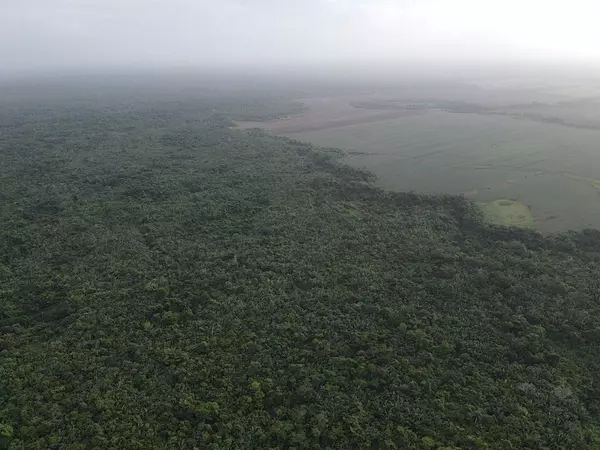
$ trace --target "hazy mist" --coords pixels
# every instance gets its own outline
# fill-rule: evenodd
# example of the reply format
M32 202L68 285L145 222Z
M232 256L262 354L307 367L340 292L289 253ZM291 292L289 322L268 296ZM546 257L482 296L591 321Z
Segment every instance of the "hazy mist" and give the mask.
M0 0L0 74L14 74L53 70L111 68L184 67L331 65L362 62L393 63L416 61L423 63L487 63L533 61L553 63L567 61L594 65L600 61L600 28L596 25L600 12L600 4L592 0L505 0L501 1L471 0L106 0Z

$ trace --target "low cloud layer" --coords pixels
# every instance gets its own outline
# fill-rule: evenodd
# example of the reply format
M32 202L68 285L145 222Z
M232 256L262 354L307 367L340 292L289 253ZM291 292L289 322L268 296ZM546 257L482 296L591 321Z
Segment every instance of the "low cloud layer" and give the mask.
M550 0L452 0L111 0L0 0L0 61L4 72L69 68L151 66L205 66L267 64L318 64L365 61L476 61L491 62L507 60L576 60L593 64L600 61L600 29L597 25L600 6L591 0L554 1Z

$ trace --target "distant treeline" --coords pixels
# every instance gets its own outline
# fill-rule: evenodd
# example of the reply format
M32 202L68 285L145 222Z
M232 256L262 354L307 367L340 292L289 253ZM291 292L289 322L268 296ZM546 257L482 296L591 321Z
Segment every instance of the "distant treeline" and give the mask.
M454 101L428 100L411 101L403 100L392 100L373 100L352 102L350 105L356 108L380 110L439 110L452 113L465 113L506 116L515 119L523 119L543 123L547 123L574 128L585 129L600 129L600 126L591 122L568 120L558 117L540 113L536 113L518 112L518 109L529 106L535 106L536 102L526 105L512 105L508 107L497 107L485 106L466 102Z

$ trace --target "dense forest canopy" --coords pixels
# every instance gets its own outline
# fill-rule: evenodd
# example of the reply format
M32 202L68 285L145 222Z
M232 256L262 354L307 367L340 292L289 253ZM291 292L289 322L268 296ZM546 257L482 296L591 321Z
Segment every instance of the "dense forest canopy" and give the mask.
M5 103L0 121L0 449L160 449L319 448L342 449L600 449L600 323L600 233L592 230L547 236L532 231L489 226L465 198L385 192L373 186L371 174L336 163L336 153L256 130L243 131L232 128L231 118L261 119L298 112L298 105L250 95L226 96L213 93L204 96L124 99Z

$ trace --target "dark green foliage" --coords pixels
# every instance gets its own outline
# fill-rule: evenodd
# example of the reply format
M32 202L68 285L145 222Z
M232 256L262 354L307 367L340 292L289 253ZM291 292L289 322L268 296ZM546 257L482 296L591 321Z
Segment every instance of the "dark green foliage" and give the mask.
M472 204L461 198L384 192L370 185L371 175L342 166L310 146L257 131L233 131L212 100L184 103L135 104L119 111L113 107L3 116L0 158L0 449L237 449L241 448L494 449L598 449L600 332L599 235L595 230L547 238L531 231L484 226ZM228 99L221 111L233 111Z

